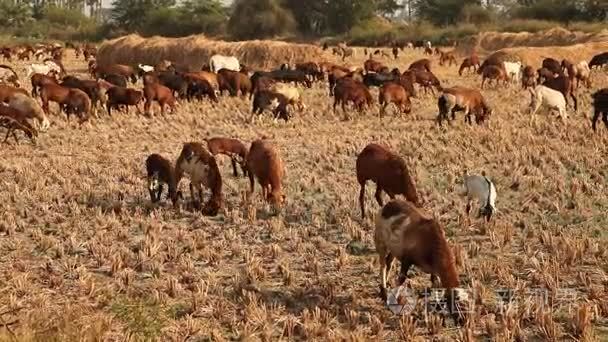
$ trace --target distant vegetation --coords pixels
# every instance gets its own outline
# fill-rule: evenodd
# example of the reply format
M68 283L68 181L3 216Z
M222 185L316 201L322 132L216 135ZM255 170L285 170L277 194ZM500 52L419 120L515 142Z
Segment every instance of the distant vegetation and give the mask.
M94 41L130 33L137 33L144 36L158 35L175 37L201 33L225 39L253 39L264 38L311 39L329 37L333 40L342 40L355 44L382 44L396 40L428 39L438 42L455 39L484 30L509 31L536 31L558 26L592 32L600 30L606 22L608 10L608 0L331 0L236 0L228 9L218 0L190 0L177 2L173 0L115 0L111 11L103 13L99 0L61 0L21 2L16 0L0 0L0 31L6 35L30 39L84 40ZM83 14L86 9L89 16Z

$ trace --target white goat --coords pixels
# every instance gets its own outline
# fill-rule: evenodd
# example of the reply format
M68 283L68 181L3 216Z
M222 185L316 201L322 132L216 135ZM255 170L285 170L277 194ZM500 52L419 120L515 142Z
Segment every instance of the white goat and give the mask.
M138 64L138 68L144 72L144 73L149 72L151 72L155 70L156 69L152 66L148 65Z
M559 114L559 117L563 119L568 118L568 115L566 111L566 102L564 97L562 93L556 90L547 87L543 85L537 85L534 89L530 89L531 96L531 100L530 107L532 110L530 115L534 115L543 105L551 110L557 110Z
M226 69L234 71L240 71L240 64L237 58L233 56L225 56L217 54L211 57L209 61L209 66L212 72L216 73L222 69Z
M497 197L496 188L492 181L482 171L482 175L467 175L465 171L462 189L457 193L461 196L466 196L467 200L466 211L468 216L470 212L472 203L475 199L480 205L478 217L484 216L488 222L496 210L495 202Z
M27 67L26 72L26 78L30 78L33 74L37 73L41 74L48 75L52 72L54 72L58 75L61 75L62 71L60 66L53 62L49 61L45 61L45 63L43 64L32 64Z
M522 63L520 62L513 62L503 61L506 73L511 82L519 83L521 79L522 69Z

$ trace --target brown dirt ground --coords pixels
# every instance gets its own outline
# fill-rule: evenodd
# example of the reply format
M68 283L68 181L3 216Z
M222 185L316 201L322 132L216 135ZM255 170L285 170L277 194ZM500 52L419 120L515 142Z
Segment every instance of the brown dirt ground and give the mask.
M177 113L164 118L119 114L111 118L105 115L82 128L54 114L50 131L41 135L37 147L25 142L0 148L0 340L40 341L123 340L201 341L214 340L398 340L514 340L518 334L531 341L563 340L582 333L588 341L608 339L607 187L608 177L608 130L602 126L596 135L590 129L590 90L579 89L580 109L565 124L542 112L534 121L525 113L530 96L516 87L491 87L483 92L495 110L488 127L466 127L460 114L452 127L442 131L435 126L436 99L429 95L414 100L412 116L378 118L378 108L344 121L331 111L325 83L304 92L308 108L286 124L266 119L253 125L247 122L250 106L247 100L223 97L216 107L208 103L182 103ZM379 279L373 244L373 219L378 207L372 197L374 186L369 186L366 202L372 217L361 221L357 202L358 186L354 172L356 154L370 141L384 142L406 159L427 202L425 209L437 217L454 247L463 286L480 294L471 325L457 329L449 319L444 329L420 310L402 317L392 314L377 296ZM176 211L166 203L151 206L146 189L144 159L154 151L174 160L185 141L200 141L207 136L233 136L249 141L263 134L273 138L286 165L285 185L288 202L280 216L269 216L269 208L259 199L259 186L252 201L244 200L248 181L232 177L228 159L221 159L225 185L226 211L212 219L186 209ZM476 219L469 225L464 219L464 203L454 190L464 170L487 173L497 185L499 214L489 226ZM548 288L554 307L541 306L539 300L516 297L517 305L502 313L491 291L501 288L527 289ZM434 56L436 72L445 85L480 86L478 75L457 76L457 67L438 67ZM430 285L428 275L410 270L410 285L419 292ZM423 53L410 51L388 65L404 68ZM86 64L69 56L66 65L70 71L83 71ZM594 89L608 85L604 71L594 73ZM352 254L352 240L364 245L362 253ZM361 66L363 59L360 49L351 63Z

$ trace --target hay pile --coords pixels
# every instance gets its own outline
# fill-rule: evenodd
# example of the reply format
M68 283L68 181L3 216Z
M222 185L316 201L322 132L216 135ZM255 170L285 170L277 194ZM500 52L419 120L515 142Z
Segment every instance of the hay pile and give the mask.
M303 44L295 44L273 41L260 40L239 42L230 42L211 40L202 35L197 35L180 38L172 38L156 37L146 38L132 34L102 43L98 51L97 60L102 64L118 63L125 64L143 63L153 65L162 60L168 60L180 65L188 66L194 70L200 69L203 65L208 63L210 57L214 54L218 54L236 56L241 63L256 69L270 69L278 67L281 63L295 63L313 61L322 61L323 52L318 46Z
M590 60L592 56L602 52L608 51L608 30L603 30L599 33L591 34L579 32L572 32L562 28L555 28L547 31L536 33L523 32L519 33L509 33L487 32L478 34L459 43L457 50L461 55L467 55L475 51L481 56L486 56L496 51L502 52L511 56L525 64L535 66L540 66L544 58L551 57L560 60L565 58L573 61Z

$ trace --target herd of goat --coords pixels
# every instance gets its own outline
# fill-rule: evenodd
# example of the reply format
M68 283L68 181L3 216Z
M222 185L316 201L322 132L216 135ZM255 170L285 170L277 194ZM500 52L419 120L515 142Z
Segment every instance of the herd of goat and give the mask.
M292 110L304 108L301 86L309 88L316 82L329 82L329 94L334 97L333 110L340 104L345 115L349 104L361 112L374 103L370 87L379 87L378 100L381 116L389 104L394 104L403 114L412 112L410 97L417 97L417 91L440 92L437 102L439 126L445 120L454 120L456 111L464 111L466 122L481 124L490 118L492 110L480 90L458 86L445 88L432 71L430 58L414 61L404 73L396 68L391 69L371 55L361 68L347 67L326 62L311 62L292 65L285 64L272 71L251 71L234 57L213 55L203 70L192 70L165 60L153 66L141 64L135 66L116 64L104 65L96 63L94 47L72 47L77 56L84 55L92 79L82 79L66 73L61 61L64 51L62 46L51 45L42 47L26 47L0 48L0 54L8 61L15 55L18 59L45 58L42 63L28 65L27 74L32 86L31 92L24 91L18 76L10 66L0 65L0 126L7 128L5 143L11 134L17 141L16 131L20 130L33 140L42 131L49 129L49 103L54 101L67 116L76 115L82 124L104 106L109 116L114 109L138 108L143 101L145 113L150 113L153 102L158 103L162 114L166 106L173 111L177 101L190 101L206 98L216 102L225 91L232 96L248 96L252 101L252 119L268 109L278 118L289 120ZM399 284L404 283L409 268L413 265L430 274L433 284L440 280L451 309L464 294L457 291L459 284L453 256L439 222L419 209L424 205L404 160L383 145L371 143L360 152L356 161L356 173L360 189L359 200L361 215L365 219L365 187L368 180L376 184L375 198L381 208L376 217L375 243L381 267L381 296L386 300L386 278L393 258L401 262ZM192 202L206 215L218 215L224 206L221 174L215 158L219 153L231 157L233 176L238 176L238 165L250 182L250 193L254 192L255 179L261 185L263 198L279 211L286 198L282 188L284 166L279 153L270 141L264 137L252 142L249 147L237 139L222 137L205 139L206 145L196 142L185 142L175 164L158 154L150 154L145 162L148 178L148 189L152 202L161 201L165 185L168 189L167 198L176 206L183 198L178 185L185 174L189 176ZM495 53L481 62L477 55L466 56L459 69L459 74L471 69L481 75L483 88L487 80L497 82L519 82L523 89L529 89L532 98L531 109L534 113L543 105L557 111L560 117L566 118L567 99L571 97L575 111L578 105L575 90L581 84L591 88L591 69L608 63L608 53L597 55L588 63L546 58L538 70L512 61L505 54ZM468 216L474 201L480 202L479 215L489 221L496 210L496 188L490 179L483 173L479 175L465 175L460 195L467 198L466 211ZM595 113L592 122L593 131L600 116L608 129L608 89L601 89L592 94ZM431 48L430 44L416 44L431 55L439 54L439 64L451 66L457 63L453 53ZM127 86L141 79L144 87L140 90ZM345 46L337 48L344 58L349 56ZM452 312L458 323L462 321L462 312ZM203 201L204 188L212 193L207 201ZM382 192L387 193L391 200L384 206ZM403 195L407 201L394 199L396 195ZM396 59L400 50L393 47L393 54Z

